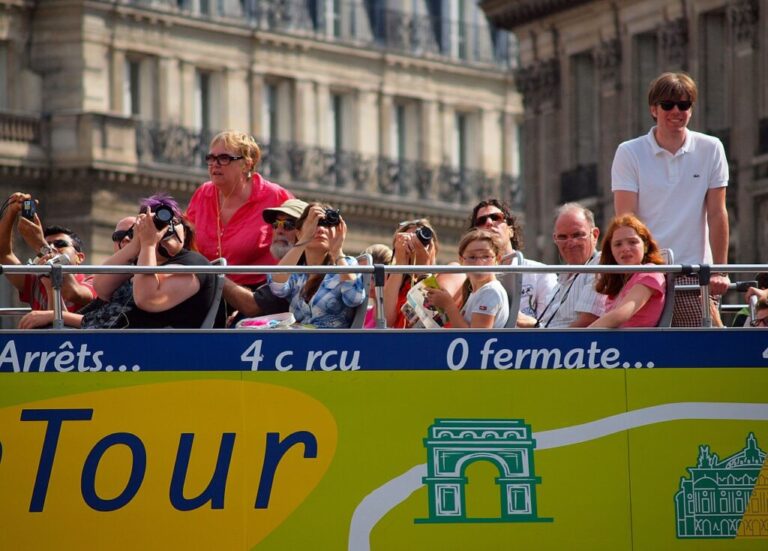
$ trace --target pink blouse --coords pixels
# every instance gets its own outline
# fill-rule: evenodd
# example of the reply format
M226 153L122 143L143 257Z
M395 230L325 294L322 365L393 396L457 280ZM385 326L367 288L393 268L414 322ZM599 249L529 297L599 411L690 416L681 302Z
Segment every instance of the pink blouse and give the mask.
M191 198L186 214L195 227L197 247L200 253L211 261L221 256L225 257L228 265L275 265L276 261L269 252L272 238L272 227L263 220L262 214L264 209L280 206L284 201L293 198L292 194L280 186L266 180L259 173L254 173L252 183L252 191L248 201L236 211L227 224L221 224L221 251L219 251L219 240L217 236L219 215L218 190L212 182L207 182L197 189ZM233 274L228 276L238 284L252 286L262 284L266 279L265 274Z
M658 273L634 273L625 284L617 296L613 299L608 299L606 306L606 312L612 311L616 307L635 285L642 285L648 288L652 291L652 295L643 307L638 311L628 320L621 324L619 327L655 327L661 316L665 302L666 286L664 274Z

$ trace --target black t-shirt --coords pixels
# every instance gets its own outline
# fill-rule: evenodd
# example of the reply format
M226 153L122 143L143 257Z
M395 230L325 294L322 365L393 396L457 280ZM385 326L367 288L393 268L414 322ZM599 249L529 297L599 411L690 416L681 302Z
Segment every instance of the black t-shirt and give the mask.
M128 320L127 328L162 328L166 327L179 328L199 328L207 314L211 305L215 289L215 274L195 274L200 283L200 288L197 293L181 303L170 309L162 312L147 312L140 309L134 303L132 308L125 314ZM210 265L209 261L198 253L184 249L177 256L169 259L164 265L174 264L188 266L206 266Z
M287 299L275 296L272 292L268 284L264 284L256 289L253 293L254 299L260 310L260 315L270 315L280 313L288 312L290 308L290 304Z

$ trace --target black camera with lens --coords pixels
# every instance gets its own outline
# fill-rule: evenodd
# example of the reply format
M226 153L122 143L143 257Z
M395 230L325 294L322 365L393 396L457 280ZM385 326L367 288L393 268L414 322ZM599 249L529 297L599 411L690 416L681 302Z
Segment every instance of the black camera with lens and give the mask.
M153 211L154 215L153 220L155 227L159 230L166 228L170 224L174 217L174 213L172 209L165 205L160 205Z
M36 205L34 199L23 200L22 204L21 213L20 211L21 216L29 220L33 220L36 213Z
M424 247L427 247L431 242L434 236L434 232L430 228L426 226L420 226L415 232L415 234Z
M318 221L318 225L325 227L331 227L338 226L341 220L340 215L340 211L337 209L326 208L324 213L324 217Z

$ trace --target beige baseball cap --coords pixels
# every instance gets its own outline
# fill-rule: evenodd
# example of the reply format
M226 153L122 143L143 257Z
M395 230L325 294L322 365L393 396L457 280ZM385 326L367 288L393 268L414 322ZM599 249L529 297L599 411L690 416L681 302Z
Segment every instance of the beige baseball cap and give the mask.
M272 224L275 220L278 214L284 214L293 218L298 219L309 204L299 199L289 199L280 206L266 209L263 212L263 220L269 224Z

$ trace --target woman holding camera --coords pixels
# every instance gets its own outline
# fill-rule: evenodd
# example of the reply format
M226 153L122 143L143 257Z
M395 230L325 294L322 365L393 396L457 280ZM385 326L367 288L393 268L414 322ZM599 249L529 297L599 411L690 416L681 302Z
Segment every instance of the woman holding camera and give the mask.
M366 292L361 275L353 273L316 274L294 273L276 273L268 278L272 292L277 296L289 299L291 312L297 322L322 328L350 328L356 308L366 300ZM356 259L342 253L347 227L339 212L328 205L314 202L308 205L296 223L298 234L296 245L280 260L279 265L297 265L303 254L308 266L317 265L357 266Z
M160 328L164 327L185 328L199 328L209 309L214 296L214 274L168 273L161 274L143 273L137 274L99 274L94 277L94 285L100 298L108 303L106 309L96 314L86 314L81 327L102 328ZM104 265L124 265L134 263L139 266L160 266L171 265L194 266L206 266L210 263L201 255L194 251L194 230L182 214L176 201L165 195L155 195L143 201L133 229L133 238L106 261Z
M206 159L210 179L194 192L186 213L196 230L198 247L201 254L210 260L224 257L229 265L274 265L277 261L270 253L272 227L264 221L262 214L265 209L279 206L294 196L278 185L268 181L254 170L261 158L261 152L255 140L246 133L229 130L220 133L212 139ZM265 281L264 274L255 273L229 274L230 279L239 284L254 289Z
M427 218L422 218L401 222L393 237L394 265L435 265L439 246L437 235ZM423 274L390 273L386 280L384 287L384 313L388 328L408 328L412 325L401 309L407 300L407 294L414 285L429 275ZM437 279L440 287L445 289L457 298L460 293L462 283L464 278L463 274L440 274Z

